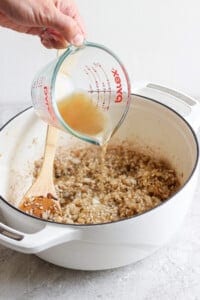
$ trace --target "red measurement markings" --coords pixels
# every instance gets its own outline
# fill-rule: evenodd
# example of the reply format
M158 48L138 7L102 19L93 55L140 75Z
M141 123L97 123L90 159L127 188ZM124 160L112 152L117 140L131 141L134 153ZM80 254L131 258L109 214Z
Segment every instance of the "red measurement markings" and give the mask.
M33 88L39 88L43 87L45 79L45 77L41 77L37 78L37 80L34 80L32 87Z
M99 99L100 101L99 92L99 79L97 74L97 70L92 67L91 67L87 65L85 65L85 67L84 72L88 75L89 81L89 86L90 88L88 92L92 93L91 94L96 92L97 94L97 107L99 104ZM92 88L92 86L93 85L96 87Z
M98 64L93 63L92 68L92 69L95 73L96 76L98 80L99 85L98 88L98 101L101 100L102 104L100 104L103 109L106 107L104 107L105 105L105 92L103 89L104 94L102 96L102 88L101 91L99 87L102 83L102 79L99 73L98 66ZM101 96L100 94L101 92Z
M86 70L88 69L84 69L85 74L88 76L89 82L88 81L89 85L88 92L92 94L93 93L93 89L91 81L92 81L90 77L90 73Z
M52 119L55 120L55 117L54 112L52 107L51 102L49 98L49 90L48 86L44 86L43 88L44 96L44 100L45 106L46 106L49 113Z
M99 73L102 79L103 76L103 79L101 81L102 87L102 91L104 94L104 99L103 108L107 110L108 110L110 105L111 99L111 87L109 78L106 72L100 63L96 62L92 64L96 65L94 66L99 69ZM109 96L107 97L107 92Z
M99 84L101 80L97 69L93 66L91 68L92 72L93 71L95 79L96 86L97 90L96 89L97 95L97 106L99 106L100 95L99 94L100 91Z

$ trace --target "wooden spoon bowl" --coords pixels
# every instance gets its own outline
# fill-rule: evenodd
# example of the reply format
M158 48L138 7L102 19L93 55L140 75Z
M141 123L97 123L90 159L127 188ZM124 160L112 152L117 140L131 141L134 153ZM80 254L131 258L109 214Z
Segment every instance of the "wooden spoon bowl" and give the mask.
M54 166L54 161L56 148L56 144L58 135L58 129L54 128L55 127L48 126L47 130L45 146L43 163L39 175L33 184L26 193L23 198L19 205L19 209L25 212L40 218L44 217L46 213L52 214L56 213L61 214L61 208L57 198L56 192L53 180Z

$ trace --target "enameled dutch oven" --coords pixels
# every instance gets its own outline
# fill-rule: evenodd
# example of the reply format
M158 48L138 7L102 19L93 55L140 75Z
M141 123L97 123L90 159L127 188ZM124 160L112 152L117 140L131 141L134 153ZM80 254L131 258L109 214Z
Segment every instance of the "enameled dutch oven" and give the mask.
M137 261L147 256L167 242L180 227L183 221L194 193L197 182L199 151L196 133L200 123L200 104L192 98L167 88L152 84L144 86L133 93L129 112L123 124L116 134L115 139L122 140L127 139L133 141L137 147L142 147L143 151L153 151L156 156L167 159L176 170L182 185L181 189L172 197L165 202L145 213L123 220L107 224L87 225L77 225L59 224L37 219L18 210L15 206L31 183L32 177L33 162L42 156L46 124L36 117L32 108L22 111L2 127L0 134L0 172L1 176L0 185L0 208L4 223L0 223L0 243L14 250L26 253L33 253L45 260L63 267L85 270L97 270L113 268L129 264ZM78 140L67 134L61 134L59 144L73 145Z

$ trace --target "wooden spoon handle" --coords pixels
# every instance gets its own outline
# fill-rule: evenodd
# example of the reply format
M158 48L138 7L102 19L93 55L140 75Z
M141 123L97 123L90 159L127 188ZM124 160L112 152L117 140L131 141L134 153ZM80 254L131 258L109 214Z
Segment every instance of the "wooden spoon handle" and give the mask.
M47 175L48 173L51 177L52 176L53 168L53 164L55 156L57 140L58 138L58 129L49 125L48 124L47 130L45 147L44 154L44 159L43 164L41 170L41 176L43 172Z

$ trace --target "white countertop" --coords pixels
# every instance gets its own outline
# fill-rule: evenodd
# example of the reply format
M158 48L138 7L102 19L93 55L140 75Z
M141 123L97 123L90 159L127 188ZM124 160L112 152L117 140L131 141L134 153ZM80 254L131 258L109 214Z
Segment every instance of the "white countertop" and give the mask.
M0 300L16 299L21 300L33 299L42 300L48 299L83 300L107 299L126 300L132 299L139 300L196 300L200 299L200 199L199 195L200 189L197 189L196 193L190 209L183 225L178 234L164 247L151 256L137 263L118 269L105 271L91 272L75 271L58 267L43 261L35 256L18 253L4 247L0 245ZM0 126L14 114L28 105L0 105Z

